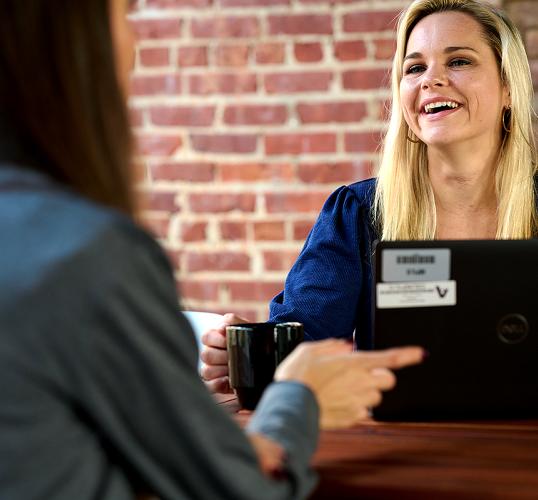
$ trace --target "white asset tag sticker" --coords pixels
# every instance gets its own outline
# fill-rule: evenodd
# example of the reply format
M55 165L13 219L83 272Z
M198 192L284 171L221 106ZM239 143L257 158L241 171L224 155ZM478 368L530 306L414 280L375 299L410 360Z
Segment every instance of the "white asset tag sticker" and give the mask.
M448 281L410 282L400 283L377 283L376 290L377 308L385 309L392 308L428 307L439 306L452 306L456 305L456 280L450 280Z

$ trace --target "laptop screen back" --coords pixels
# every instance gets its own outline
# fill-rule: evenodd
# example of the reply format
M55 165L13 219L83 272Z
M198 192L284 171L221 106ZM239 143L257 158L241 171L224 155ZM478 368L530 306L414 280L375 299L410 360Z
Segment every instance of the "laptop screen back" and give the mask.
M374 349L405 345L421 345L430 353L429 358L421 365L400 370L397 374L398 382L395 389L385 393L382 404L374 410L374 416L381 420L423 420L515 418L536 418L538 414L538 240L487 241L379 242L374 249L373 326Z

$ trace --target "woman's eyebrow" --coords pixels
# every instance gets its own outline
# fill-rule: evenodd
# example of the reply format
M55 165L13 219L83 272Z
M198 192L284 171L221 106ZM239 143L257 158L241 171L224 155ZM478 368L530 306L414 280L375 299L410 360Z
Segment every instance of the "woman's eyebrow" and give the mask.
M460 50L470 50L474 52L478 52L476 50L471 47L465 46L452 46L444 48L444 53L451 53ZM422 57L422 54L418 52L413 52L404 57L403 61L410 59L416 59Z
M469 50L474 52L478 52L476 50L471 47L465 46L452 46L444 49L445 54L446 53L451 53L460 50Z

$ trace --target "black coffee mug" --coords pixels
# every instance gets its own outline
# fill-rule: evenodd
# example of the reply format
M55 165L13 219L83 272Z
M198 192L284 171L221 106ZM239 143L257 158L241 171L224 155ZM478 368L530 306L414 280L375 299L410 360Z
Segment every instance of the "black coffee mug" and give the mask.
M229 374L230 385L233 389L241 407L250 410L254 409L267 385L272 381L276 367L304 338L303 324L294 322L288 323L276 323L250 323L230 326L226 327Z

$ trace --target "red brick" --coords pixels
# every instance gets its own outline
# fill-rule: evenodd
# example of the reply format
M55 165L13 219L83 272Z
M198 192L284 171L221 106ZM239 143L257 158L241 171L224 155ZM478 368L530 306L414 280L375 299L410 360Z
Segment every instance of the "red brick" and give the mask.
M168 214L153 214L143 213L141 220L143 227L155 237L158 238L167 238L169 233L170 217Z
M299 62L317 62L323 59L323 51L320 43L316 42L317 43L296 43L294 49L295 58Z
M182 20L178 18L164 18L162 19L147 19L133 20L132 25L139 40L148 39L178 38L181 36Z
M231 241L240 240L246 240L247 235L246 230L246 222L221 222L220 226L220 230L221 234L223 240Z
M256 198L255 194L249 193L191 193L189 196L189 204L191 212L200 213L224 213L236 210L243 212L253 212L255 208Z
M178 50L178 59L177 59L179 67L202 66L207 66L208 62L207 55L207 47L180 47Z
M381 140L381 134L378 132L361 132L359 133L346 133L344 137L345 145L345 152L375 152L380 148Z
M339 41L334 44L334 54L337 59L341 61L351 61L363 59L367 56L367 51L365 42L361 41Z
M283 43L266 43L257 45L255 50L256 62L260 64L280 64L284 63L285 59L285 47Z
M336 135L333 133L316 133L311 134L270 135L265 136L265 146L266 154L270 155L283 154L323 153L329 153L336 152Z
M394 10L389 11L362 11L350 13L343 16L343 32L369 32L391 30L395 29L397 21L400 11Z
M247 65L249 52L249 48L247 44L237 44L235 45L222 45L216 48L216 62L217 66L226 67L243 67Z
M131 79L131 88L130 93L135 96L146 95L156 95L160 94L167 95L175 95L181 93L181 80L179 75L158 75L154 76L136 76Z
M181 234L180 238L182 242L204 241L206 238L206 231L207 223L203 222L196 222L194 223L183 223L181 226Z
M199 163L193 162L191 163L165 163L153 164L150 168L152 179L157 181L160 180L198 182L210 182L214 180L214 172L215 168L213 164L209 163Z
M373 164L370 162L358 160L353 162L342 162L334 164L321 163L319 164L300 164L298 170L298 176L300 180L306 183L322 184L329 183L346 183L359 181L372 176Z
M268 93L289 93L315 91L325 91L329 90L329 85L333 78L333 72L303 72L299 73L281 73L269 74L265 76L264 81L265 88Z
M283 281L273 282L247 281L237 281L235 282L227 282L226 285L230 292L232 301L240 300L253 301L268 301L283 290Z
M169 135L141 134L137 136L137 140L139 152L143 155L154 156L169 156L177 149L183 145L181 137L174 135Z
M208 126L212 125L215 113L215 106L175 106L168 105L164 106L157 106L150 108L150 115L152 123L161 126L182 126L187 127L204 126Z
M297 112L302 123L317 123L340 122L360 122L367 114L367 109L364 102L339 102L337 103L321 103L311 104L299 103L297 106Z
M375 48L375 58L379 60L388 60L392 59L395 53L396 49L396 40L392 39L384 39L380 40L374 40Z
M530 28L533 28L537 26L538 12L538 3L534 0L529 0L525 1L509 2L506 6L508 13L515 23L520 31Z
M173 212L177 212L180 210L179 206L175 203L175 199L178 193L175 191L170 192L158 191L150 191L147 196L147 201L149 204L149 210L160 211Z
M293 15L272 15L268 16L268 32L270 35L285 34L293 35L302 34L332 34L332 16L328 14L295 14Z
M259 20L254 17L217 17L219 18L201 19L196 19L191 22L191 33L194 38L234 38L238 37L251 38L256 38L260 32Z
M258 241L259 240L271 240L269 241L284 240L285 238L285 229L284 222L273 221L269 222L254 222L254 239Z
M214 301L218 300L219 283L215 281L202 281L198 279L196 280L183 280L179 283L180 293L182 297L190 299L205 300L209 300Z
M270 271L289 271L297 259L300 252L298 251L268 251L263 253L264 259L264 266L265 270Z
M313 192L309 191L301 192L289 192L269 193L265 194L267 212L272 213L301 213L312 212L319 213L330 193L331 192Z
M245 253L225 252L203 253L189 253L191 252L185 254L188 272L211 271L250 271L250 258Z
M315 219L311 220L299 221L294 222L294 240L306 240L306 239L312 228L315 223Z
M143 125L143 111L142 109L132 108L133 107L129 108L129 112L130 122L132 127L139 127Z
M263 181L289 181L293 180L294 172L293 165L286 163L280 163L258 164L225 164L221 165L221 176L223 181L244 181L248 182Z
M191 138L192 148L197 151L217 153L251 153L255 152L256 148L257 139L256 135L240 135L224 134L220 135L212 134L214 135L191 134Z
M533 29L527 31L525 35L525 43L527 54L529 58L538 57L538 29Z
M200 8L200 9L208 7L212 5L212 0L146 0L147 7L154 8L182 8L187 7Z
M343 71L343 85L344 89L377 89L383 86L388 86L389 82L388 70L382 69L360 69L356 70Z
M191 75L189 78L189 88L191 94L204 94L204 95L216 93L231 94L250 93L255 92L257 88L256 81L256 75L251 73L237 74L217 74L205 73L198 75Z
M283 124L287 121L287 108L283 105L241 105L237 106L229 106L224 109L224 123L232 125L260 125Z
M142 66L152 67L159 66L168 66L170 61L170 52L168 48L150 48L140 49L139 53Z
M279 5L290 5L290 0L221 0L222 7L261 7Z

